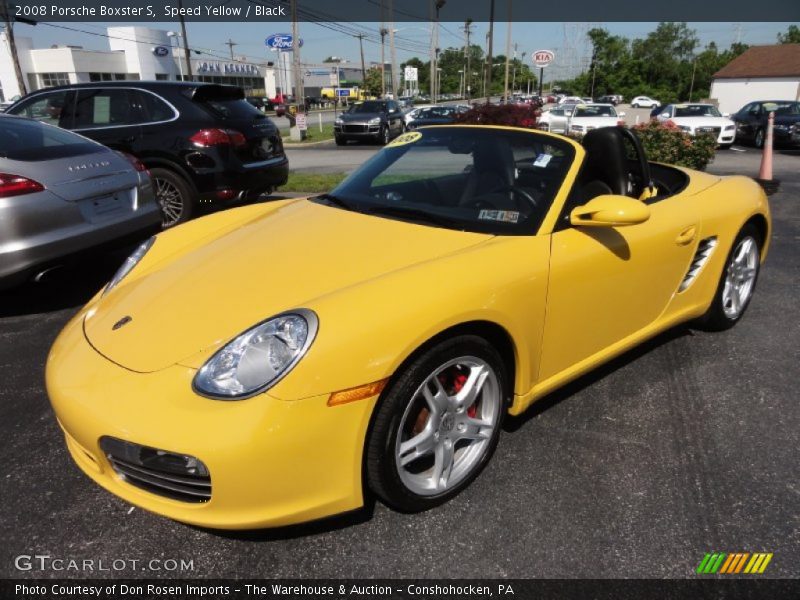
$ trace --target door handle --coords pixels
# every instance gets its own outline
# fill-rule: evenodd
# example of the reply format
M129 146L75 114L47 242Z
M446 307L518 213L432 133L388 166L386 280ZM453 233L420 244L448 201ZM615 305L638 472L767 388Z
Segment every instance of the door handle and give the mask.
M697 232L696 226L690 226L682 231L676 238L676 243L681 246L686 245L690 243L695 239Z

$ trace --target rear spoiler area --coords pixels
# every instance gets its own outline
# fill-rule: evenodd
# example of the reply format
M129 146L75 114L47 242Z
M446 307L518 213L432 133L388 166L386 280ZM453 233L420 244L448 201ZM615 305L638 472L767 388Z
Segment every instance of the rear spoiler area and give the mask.
M196 87L188 88L181 92L193 101L200 103L212 101L226 101L241 100L245 99L245 95L244 90L240 87L230 85L214 84L201 84Z

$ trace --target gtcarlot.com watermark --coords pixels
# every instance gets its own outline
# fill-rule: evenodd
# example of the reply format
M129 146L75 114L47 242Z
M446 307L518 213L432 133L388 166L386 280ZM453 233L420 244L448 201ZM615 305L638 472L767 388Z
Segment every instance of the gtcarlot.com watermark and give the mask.
M194 559L155 558L151 559L117 558L81 558L61 557L44 554L24 554L14 557L14 566L18 571L51 572L82 572L86 573L99 572L139 572L143 571L180 573L194 571Z

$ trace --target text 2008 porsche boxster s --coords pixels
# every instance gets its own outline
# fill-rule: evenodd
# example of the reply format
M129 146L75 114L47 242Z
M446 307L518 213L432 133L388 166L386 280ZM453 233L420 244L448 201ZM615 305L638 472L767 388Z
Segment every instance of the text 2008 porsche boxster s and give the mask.
M53 346L47 365L47 389L73 459L90 478L129 502L177 520L216 528L250 528L295 523L358 508L369 489L391 507L405 511L425 510L454 496L475 478L493 454L505 413L518 414L546 393L664 329L693 319L714 330L730 327L743 317L769 245L771 224L767 198L757 184L745 177L723 177L647 162L636 135L618 126L592 130L581 143L545 132L499 127L443 126L403 133L327 195L244 207L209 216L162 233L139 248L103 290L72 319Z

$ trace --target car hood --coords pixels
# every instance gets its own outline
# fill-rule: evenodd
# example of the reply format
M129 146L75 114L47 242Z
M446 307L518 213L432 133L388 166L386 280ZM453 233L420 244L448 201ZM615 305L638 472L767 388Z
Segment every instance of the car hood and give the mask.
M383 113L377 112L372 113L362 113L352 114L344 113L340 115L342 120L347 123L362 122L366 122L372 119L381 117Z
M677 125L689 126L693 128L702 127L723 127L731 125L735 125L733 121L726 117L674 117L670 119Z
M158 238L145 260L153 266L141 265L143 275L136 277L136 271L89 310L84 321L84 333L94 348L115 363L137 372L153 372L170 366L230 339L263 320L286 310L311 306L315 299L407 267L457 252L489 239L493 236L437 228L356 213L301 199L264 207L266 211L202 240L190 239L183 245L189 248L160 258ZM124 317L131 317L127 324L114 328Z
M616 126L618 121L622 119L622 117L614 116L598 116L596 117L575 117L571 118L571 124L576 125L592 126L597 127L612 126Z

